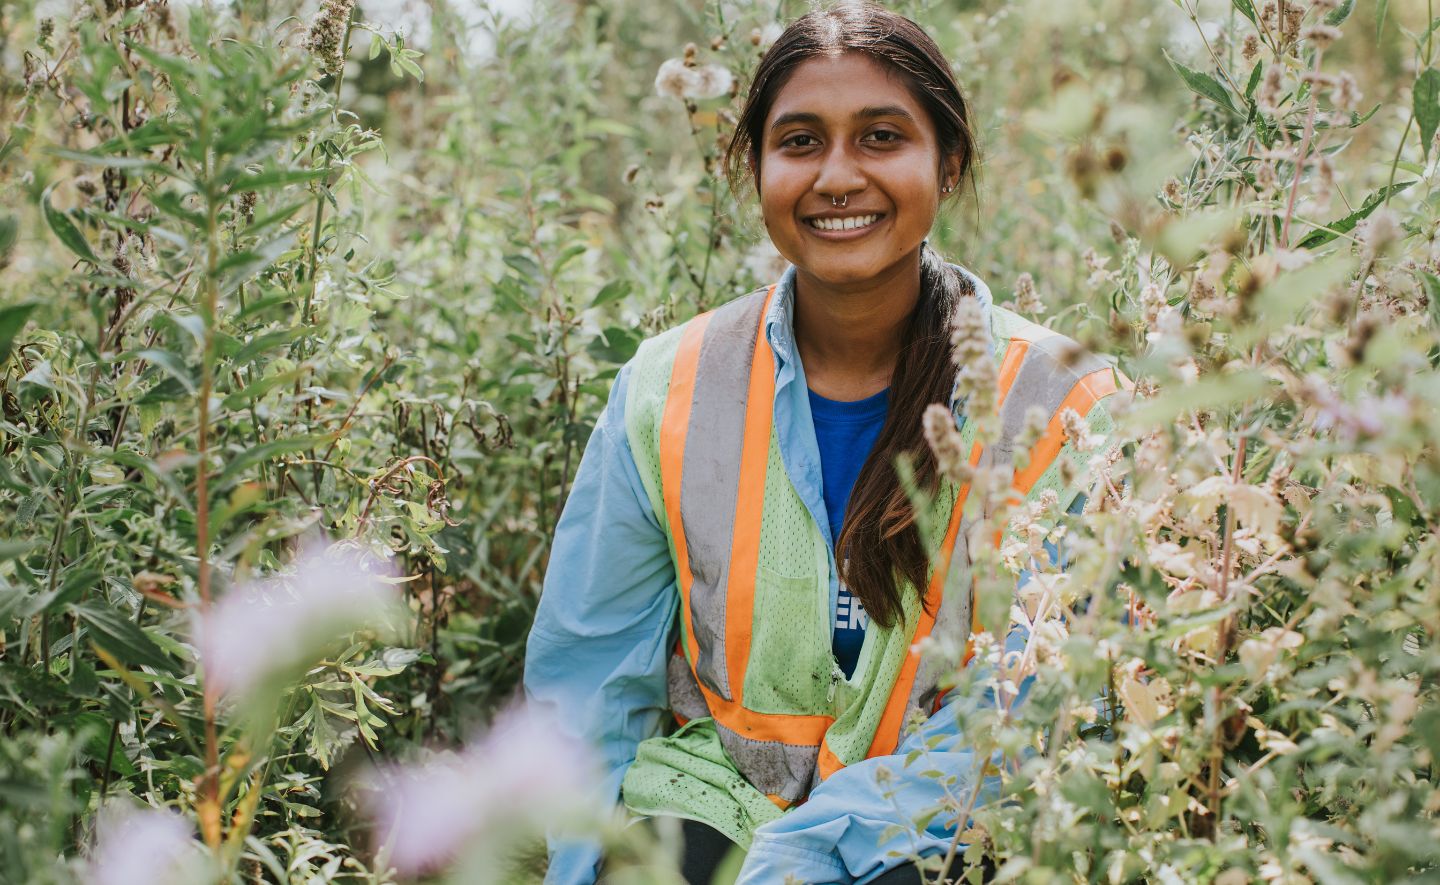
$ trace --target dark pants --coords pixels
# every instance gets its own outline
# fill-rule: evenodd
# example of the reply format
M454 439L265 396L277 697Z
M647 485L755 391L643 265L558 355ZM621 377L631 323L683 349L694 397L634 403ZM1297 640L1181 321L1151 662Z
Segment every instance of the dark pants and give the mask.
M717 830L696 821L686 819L681 821L684 844L681 871L688 885L711 885L711 876L735 844ZM925 881L914 864L909 862L890 870L874 881L872 885L921 885ZM984 878L987 882L993 873L988 870Z

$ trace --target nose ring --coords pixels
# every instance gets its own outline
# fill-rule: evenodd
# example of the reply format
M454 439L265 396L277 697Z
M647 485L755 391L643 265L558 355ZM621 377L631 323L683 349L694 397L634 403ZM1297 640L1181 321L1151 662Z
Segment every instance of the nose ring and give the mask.
M832 206L839 208L845 207L848 201L848 195L839 197L838 199L832 196Z

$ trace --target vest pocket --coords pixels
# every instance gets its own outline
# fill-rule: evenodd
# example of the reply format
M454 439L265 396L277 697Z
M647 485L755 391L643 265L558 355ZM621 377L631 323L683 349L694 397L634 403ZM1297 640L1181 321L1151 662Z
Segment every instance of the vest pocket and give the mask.
M828 700L833 666L825 615L828 610L828 587L822 587L816 574L797 576L784 575L762 565L758 568L752 622L752 640L744 687L744 706L756 712L778 714L827 715L832 711Z

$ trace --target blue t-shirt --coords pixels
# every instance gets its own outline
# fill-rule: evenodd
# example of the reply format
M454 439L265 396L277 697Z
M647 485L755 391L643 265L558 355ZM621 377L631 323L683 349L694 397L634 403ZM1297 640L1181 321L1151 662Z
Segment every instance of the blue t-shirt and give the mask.
M888 389L862 400L847 402L833 401L809 391L809 401L821 460L822 490L832 541L838 540L852 488L882 429L888 410ZM832 643L833 652L846 677L852 676L857 663L869 619L858 599L853 598L843 583L839 587Z

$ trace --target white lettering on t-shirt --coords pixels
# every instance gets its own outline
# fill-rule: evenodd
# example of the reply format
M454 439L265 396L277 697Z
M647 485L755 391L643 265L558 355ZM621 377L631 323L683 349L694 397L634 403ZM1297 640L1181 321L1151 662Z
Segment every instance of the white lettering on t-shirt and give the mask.
M868 615L864 610L862 603L842 587L837 599L835 629L867 629L869 620Z

